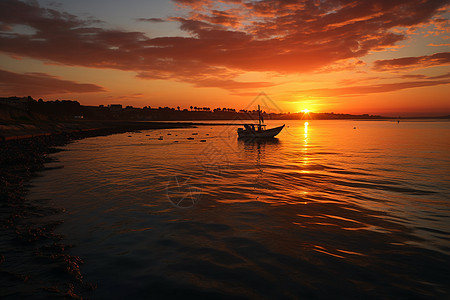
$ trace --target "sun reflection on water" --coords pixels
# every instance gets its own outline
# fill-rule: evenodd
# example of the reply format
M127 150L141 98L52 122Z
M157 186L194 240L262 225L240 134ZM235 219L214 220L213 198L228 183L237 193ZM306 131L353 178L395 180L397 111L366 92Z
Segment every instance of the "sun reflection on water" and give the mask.
M308 146L308 128L309 124L310 123L306 122L304 124L304 136L303 153L303 165L305 165L305 167L308 163L308 158L307 154Z

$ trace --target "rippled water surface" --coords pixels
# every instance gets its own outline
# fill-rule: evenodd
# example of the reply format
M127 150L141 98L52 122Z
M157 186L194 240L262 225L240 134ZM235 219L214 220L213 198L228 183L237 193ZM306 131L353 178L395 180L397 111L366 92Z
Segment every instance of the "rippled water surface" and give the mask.
M82 296L96 299L174 297L255 298L441 298L448 297L450 277L450 122L318 121L307 121L270 121L269 128L286 122L286 127L276 140L256 142L237 141L235 126L202 126L197 128L147 131L83 139L66 146L64 151L54 155L65 168L46 171L33 181L29 199L46 199L66 212L59 216L63 222L56 230L71 247L70 253L85 261L80 270L84 281L98 285L95 290L82 292Z

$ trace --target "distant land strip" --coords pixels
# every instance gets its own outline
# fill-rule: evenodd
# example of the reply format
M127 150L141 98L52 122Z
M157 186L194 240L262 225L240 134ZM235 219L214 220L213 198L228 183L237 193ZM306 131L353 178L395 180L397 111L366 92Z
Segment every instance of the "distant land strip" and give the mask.
M14 97L0 98L0 120L72 120L76 119L91 120L130 120L153 121L192 121L215 120L251 120L258 119L258 112L254 110L243 109L238 111L233 108L217 108L190 106L190 109L186 109L165 107L151 107L147 106L140 108L118 104L91 106L81 105L78 101L68 100L42 101L42 99L36 100L29 96L27 97ZM263 119L270 120L321 119L375 119L386 118L382 116L365 114L359 115L327 113L284 113L275 108L269 108L261 107Z

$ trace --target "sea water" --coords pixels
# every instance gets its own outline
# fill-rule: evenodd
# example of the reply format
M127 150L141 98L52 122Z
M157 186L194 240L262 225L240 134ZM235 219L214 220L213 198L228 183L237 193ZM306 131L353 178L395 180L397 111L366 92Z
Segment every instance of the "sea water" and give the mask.
M288 298L445 298L450 293L450 122L376 121L337 121L301 120L295 121L267 121L268 128L287 124L275 140L255 141L237 140L236 125L206 125L195 128L155 130L88 138L71 143L53 157L59 160L52 165L64 167L43 172L33 180L29 196L30 201L45 201L65 212L56 217L62 222L55 229L65 245L72 245L67 253L80 258L81 280L97 287L92 290L80 290L81 296L97 299L124 298L188 298L192 297L273 299ZM49 285L46 278L41 285Z

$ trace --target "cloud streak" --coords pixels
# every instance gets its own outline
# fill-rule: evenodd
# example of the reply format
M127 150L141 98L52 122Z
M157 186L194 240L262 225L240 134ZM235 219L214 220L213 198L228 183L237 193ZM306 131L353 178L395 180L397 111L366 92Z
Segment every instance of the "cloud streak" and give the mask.
M450 64L450 52L442 52L440 53L436 53L432 55L413 57L408 57L386 60L379 60L375 61L373 69L376 71L394 71L403 70L420 69L428 67L448 65Z
M0 70L0 91L4 96L17 95L49 95L54 94L77 93L105 92L104 88L95 84L79 83L73 81L63 80L57 77L42 73L25 73L23 74L11 72L4 70Z
M161 18L139 18L135 20L139 21L144 22L159 23L166 22L166 20Z
M307 96L324 97L344 97L359 96L363 95L381 93L392 92L407 89L433 86L449 84L450 80L446 79L444 80L431 80L411 81L407 81L394 83L390 83L367 85L353 86L337 88L330 88L314 89L298 91L295 93L298 94Z

